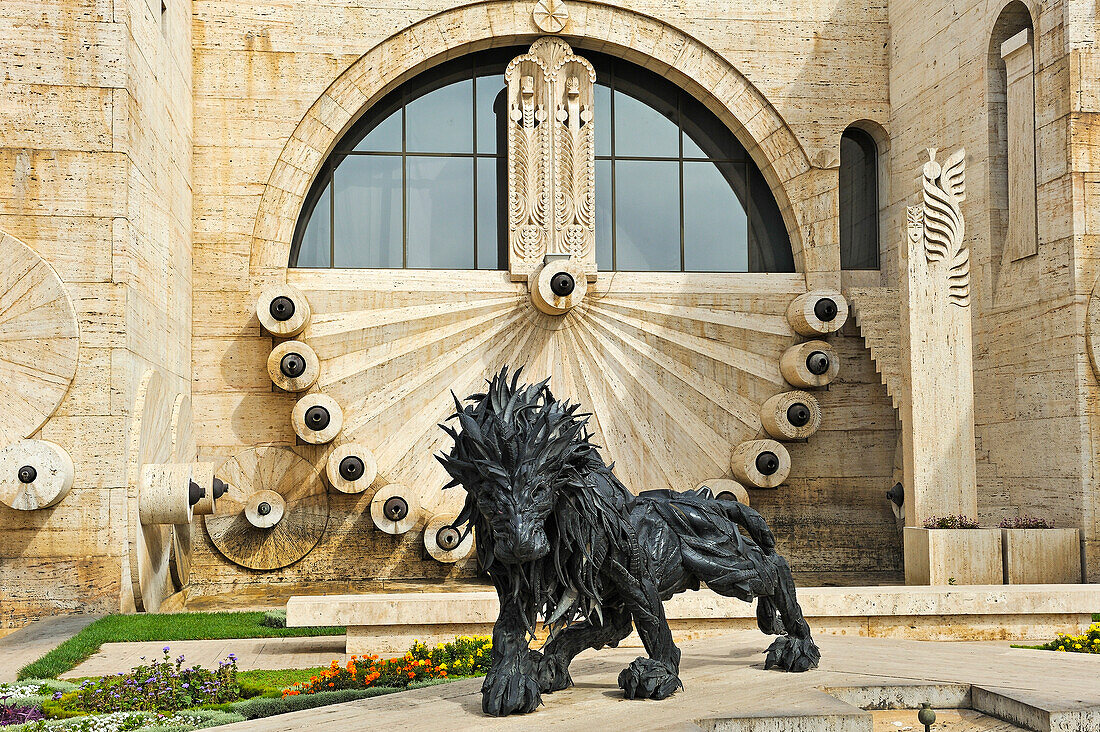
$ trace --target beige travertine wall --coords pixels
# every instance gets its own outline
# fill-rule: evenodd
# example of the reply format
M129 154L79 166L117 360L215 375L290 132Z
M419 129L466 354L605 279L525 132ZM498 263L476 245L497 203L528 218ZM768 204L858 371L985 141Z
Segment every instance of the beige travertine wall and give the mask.
M70 289L81 323L80 365L71 392L41 434L67 448L77 462L77 487L56 509L23 515L0 507L0 625L8 627L47 610L109 610L127 606L122 578L127 535L125 444L134 391L146 365L159 368L178 391L192 390L202 458L220 461L257 444L290 442L291 397L273 392L263 367L272 341L260 333L253 311L258 282L280 274L298 203L331 144L371 99L443 57L491 45L527 44L537 36L529 2L420 3L294 0L266 3L184 0L161 0L11 0L0 13L0 194L0 228L27 242L56 267ZM569 0L574 23L563 33L576 48L624 54L685 84L740 134L775 189L809 285L839 284L836 208L840 134L853 122L871 128L884 149L884 271L846 275L845 283L894 285L904 206L915 195L925 147L968 148L966 218L973 263L979 511L988 522L1019 509L1083 528L1090 578L1100 579L1100 493L1093 436L1100 431L1096 375L1085 357L1084 310L1098 272L1095 252L1100 241L1100 63L1096 7L1084 0L1030 6L1035 30L1039 254L1000 267L989 163L988 70L992 33L1004 2L804 0L597 3ZM797 569L821 578L895 578L900 568L899 538L882 493L890 485L897 434L895 414L853 325L833 340L845 361L841 379L821 397L825 423L813 440L790 447L795 467L784 490L754 493L753 502L774 524ZM196 527L195 591L214 594L234 583L262 584L329 579L438 579L465 571L426 560L417 534L394 539L370 528L362 498L332 495L329 527L319 547L302 562L274 574L252 574L225 562ZM298 448L316 462L322 452Z
M257 443L286 443L293 438L287 417L295 399L273 392L263 365L271 346L252 315L257 289L255 277L286 266L286 249L263 250L272 215L293 223L299 209L283 202L303 193L297 180L288 196L285 169L307 182L322 162L326 142L287 154L291 135L331 140L367 105L372 90L430 65L432 53L456 54L488 45L524 45L539 35L529 16L533 3L499 2L458 6L437 2L414 10L397 4L363 7L345 2L294 2L255 7L195 2L196 191L195 206L195 404L202 455L218 461ZM673 8L657 3L570 3L573 23L563 34L579 50L625 48L637 62L665 53L674 69L696 81L696 93L706 96L715 65L692 51L677 59L677 35L685 34L743 74L777 115L810 172L777 192L797 214L792 235L801 242L809 270L822 271L837 284L835 189L841 131L856 120L888 122L885 8L847 1L820 3L727 4L699 3ZM773 521L798 569L825 580L841 576L879 579L900 577L900 539L882 493L890 486L897 435L893 411L855 330L841 340L847 381L822 396L827 425L808 445L795 445L796 465L790 485L775 493L758 492L760 506ZM315 551L288 570L258 576L232 566L207 545L196 553L195 593L214 594L224 584L294 582L321 579L436 578L456 571L425 560L418 536L395 539L373 529L361 513L366 499L332 495L329 532ZM710 100L743 112L744 119L726 119L733 127L764 116L747 106L748 94L727 83ZM772 146L757 148L758 163L784 168L793 151ZM410 26L454 7L472 8L468 14L443 12L438 22ZM385 54L371 51L396 33L401 43L389 42ZM741 128L750 149L758 141ZM267 185L275 170L279 181L274 189Z
M62 445L73 458L77 475L73 490L56 508L18 513L0 505L0 628L13 627L47 612L107 612L125 605L129 586L121 581L128 529L126 507L126 433L136 385L146 365L158 367L179 391L190 388L190 306L191 8L188 0L169 0L162 26L161 0L68 0L48 3L14 0L0 10L0 38L5 49L0 66L0 228L25 241L57 269L74 301L81 326L78 372L70 392L39 435Z
M1095 188L1096 152L1096 10L1088 2L1029 3L1037 49L1035 85L1037 159L1038 255L1013 262L1000 263L1004 222L989 220L997 201L994 186L1007 185L990 170L990 104L1002 101L989 97L988 58L992 44L999 60L1001 36L991 44L995 24L1007 2L926 2L894 0L889 4L891 129L890 164L893 178L886 239L888 245L899 243L906 201L913 203L927 147L938 147L946 153L963 145L967 150L966 238L971 248L979 515L990 524L1018 512L1050 517L1058 527L1083 527L1090 579L1100 579L1100 532L1095 458L1096 384L1086 357L1084 329L1086 298L1095 280L1096 205ZM896 247L891 245L887 267L896 268Z

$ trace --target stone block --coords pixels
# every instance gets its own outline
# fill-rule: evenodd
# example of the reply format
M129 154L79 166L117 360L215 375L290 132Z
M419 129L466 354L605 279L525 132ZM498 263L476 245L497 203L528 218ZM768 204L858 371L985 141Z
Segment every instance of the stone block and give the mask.
M986 585L1003 583L1001 536L999 529L928 529L905 526L904 533L905 574L907 584L922 585Z
M1082 581L1081 565L1080 534L1079 529L1001 529L1004 584L1037 584L1076 583Z

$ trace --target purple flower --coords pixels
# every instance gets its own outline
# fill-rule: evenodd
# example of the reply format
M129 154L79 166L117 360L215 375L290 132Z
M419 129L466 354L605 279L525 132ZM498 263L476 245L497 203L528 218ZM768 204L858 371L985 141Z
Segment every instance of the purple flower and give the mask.
M63 695L63 692L58 691L53 694L52 697L53 700L57 701L61 699Z
M170 649L170 646L166 646L162 649L165 654L169 653Z

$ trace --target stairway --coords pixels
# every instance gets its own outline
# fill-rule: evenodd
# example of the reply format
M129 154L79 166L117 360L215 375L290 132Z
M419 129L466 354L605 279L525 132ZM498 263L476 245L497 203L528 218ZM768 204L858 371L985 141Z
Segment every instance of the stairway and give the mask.
M896 410L899 406L905 390L900 347L900 302L898 290L884 287L849 288L846 293L852 313L869 350L876 369Z

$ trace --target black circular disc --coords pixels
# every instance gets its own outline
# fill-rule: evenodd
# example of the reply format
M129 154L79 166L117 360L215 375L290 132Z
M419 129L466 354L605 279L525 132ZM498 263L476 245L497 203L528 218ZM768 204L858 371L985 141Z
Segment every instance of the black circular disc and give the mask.
M814 307L815 316L822 322L830 322L836 318L838 313L838 307L835 301L830 298L821 298L816 303Z
M365 466L363 460L356 456L353 455L343 458L339 465L339 474L346 481L353 482L363 477L365 470Z
M729 491L722 491L714 497L718 500L730 501L737 502L738 500L736 496L733 492Z
M553 293L559 297L565 297L572 294L576 286L575 281L572 275L566 272L559 272L551 278L550 286Z
M329 412L324 406L316 405L307 410L305 414L305 423L308 428L314 431L321 431L328 427L331 418Z
M37 477L37 471L32 465L26 465L19 468L17 472L17 475L20 482L26 484L33 483Z
M272 318L279 322L284 322L293 317L296 308L292 300L285 296L278 296L272 300L269 306L269 311Z
M257 509L257 513L262 516L265 516L271 513L272 507L268 502L265 501L258 504Z
M777 455L770 451L764 451L758 455L755 461L756 468L762 475L769 476L774 474L778 471L780 463Z
M830 365L830 359L827 353L820 351L813 351L808 356L806 362L807 369L813 374L818 376L823 375L829 371Z
M800 401L789 406L786 412L788 422L795 427L799 428L808 424L811 418L811 412L808 406Z
M205 488L192 480L189 484L189 506L195 506L205 495Z
M292 352L283 356L280 362L280 371L288 378L298 378L306 371L306 361L300 354Z
M221 498L227 491L229 487L225 482L216 477L213 480L213 496L215 500Z
M461 541L461 535L457 528L453 526L445 526L440 528L436 535L436 542L440 549L447 551L455 549Z
M403 498L399 496L392 496L383 504L383 514L390 520L395 522L403 520L409 514L409 506L407 501Z

